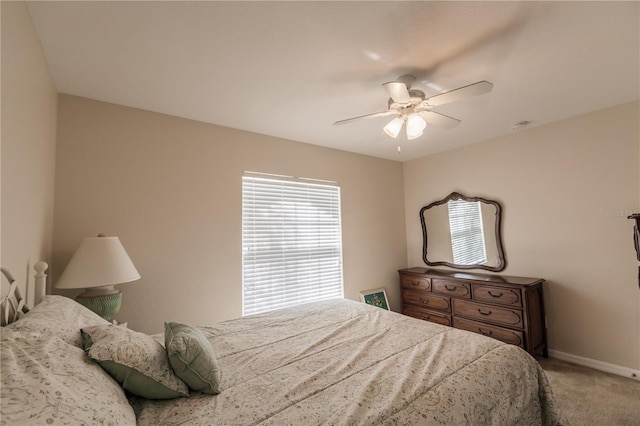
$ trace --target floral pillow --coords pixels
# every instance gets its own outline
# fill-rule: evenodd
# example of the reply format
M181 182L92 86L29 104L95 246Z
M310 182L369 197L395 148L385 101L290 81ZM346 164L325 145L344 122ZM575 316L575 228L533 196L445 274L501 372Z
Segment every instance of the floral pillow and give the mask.
M2 424L23 425L68 424L93 424L132 425L136 423L135 415L121 387L95 363L90 360L81 349L54 338L36 332L16 331L4 326L1 330L0 345L1 374L0 397L0 410L2 414Z
M189 396L187 385L175 375L170 365L165 348L159 342L149 335L131 330L125 327L113 325L102 325L82 328L83 343L86 353L127 390L136 395L149 399L170 399L182 396Z
M92 311L69 298L57 295L46 295L40 303L34 307L30 311L17 321L5 327L15 331L35 332L50 337L58 337L64 341L79 348L82 348L82 337L80 331L82 327L97 325L105 325L110 323Z

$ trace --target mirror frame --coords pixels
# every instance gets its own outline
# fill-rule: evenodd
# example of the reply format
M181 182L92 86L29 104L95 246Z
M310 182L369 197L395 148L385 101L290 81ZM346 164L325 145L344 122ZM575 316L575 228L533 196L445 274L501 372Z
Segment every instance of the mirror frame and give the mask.
M467 197L457 192L453 192L442 200L436 201L424 207L420 211L420 217L423 235L423 261L430 266L438 266L442 265L457 269L482 269L495 272L500 272L506 268L506 259L503 248L501 230L501 206L497 201L476 197ZM427 233L427 229L425 221L425 211L433 207L448 203L451 200L461 200L470 202L474 202L478 201L492 205L496 208L495 228L498 257L499 262L497 266L490 266L477 264L467 265L463 265L442 261L437 261L433 262L429 261L427 257L428 253L427 248L428 238Z

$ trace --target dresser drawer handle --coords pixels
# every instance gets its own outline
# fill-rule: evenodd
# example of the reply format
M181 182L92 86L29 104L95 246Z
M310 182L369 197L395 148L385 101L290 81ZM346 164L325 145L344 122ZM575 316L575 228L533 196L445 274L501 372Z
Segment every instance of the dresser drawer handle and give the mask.
M432 317L429 315L423 315L420 317L424 320L428 320Z
M445 289L452 292L456 290L457 288L458 287L454 285L450 287L449 285L444 285Z
M415 286L418 286L422 283L419 281L411 281L411 284Z
M491 336L492 334L492 330L486 331L485 332L482 328L478 327L479 332L484 335L487 336Z
M503 293L501 292L498 294L493 294L489 289L488 294L491 296L495 298L499 298L502 297Z
M478 312L482 315L487 316L491 315L492 311L490 310L487 312L485 312L479 308L478 307Z
M424 304L426 304L424 305L428 304L430 299L426 298L428 299L422 299L424 298L420 297L420 301Z

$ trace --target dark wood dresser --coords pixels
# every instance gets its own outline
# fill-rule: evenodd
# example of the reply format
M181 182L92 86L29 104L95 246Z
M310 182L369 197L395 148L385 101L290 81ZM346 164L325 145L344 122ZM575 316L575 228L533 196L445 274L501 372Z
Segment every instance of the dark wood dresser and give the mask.
M399 270L402 299L402 314L417 318L482 334L520 347L532 354L548 356L542 287L543 279L438 270L416 267Z

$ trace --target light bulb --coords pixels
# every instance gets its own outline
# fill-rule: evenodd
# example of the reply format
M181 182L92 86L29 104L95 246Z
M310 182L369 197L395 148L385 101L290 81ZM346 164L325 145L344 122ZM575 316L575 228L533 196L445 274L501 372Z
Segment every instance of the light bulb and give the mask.
M408 116L407 120L406 131L408 140L412 140L417 138L423 135L423 131L426 127L426 122L421 116L416 113L413 113Z
M401 117L396 117L386 125L383 129L386 134L393 138L397 138L402 128L404 121Z

